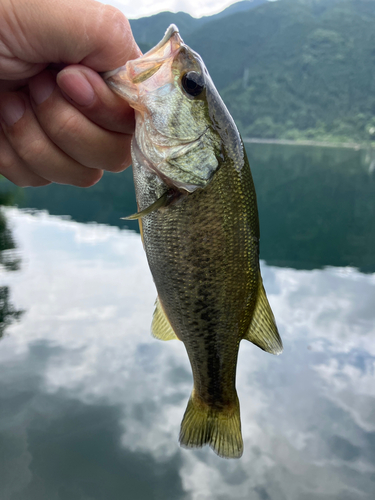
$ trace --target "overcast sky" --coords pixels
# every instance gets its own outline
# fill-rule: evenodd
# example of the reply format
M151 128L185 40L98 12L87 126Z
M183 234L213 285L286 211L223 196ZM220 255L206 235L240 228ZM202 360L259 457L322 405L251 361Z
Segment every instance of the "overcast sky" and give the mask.
M220 12L220 11L239 0L200 0L198 3L197 0L112 0L99 0L103 3L110 4L118 8L129 18L135 18L149 16L164 11L169 11L173 12L184 11L195 17L200 17L206 15L211 15Z

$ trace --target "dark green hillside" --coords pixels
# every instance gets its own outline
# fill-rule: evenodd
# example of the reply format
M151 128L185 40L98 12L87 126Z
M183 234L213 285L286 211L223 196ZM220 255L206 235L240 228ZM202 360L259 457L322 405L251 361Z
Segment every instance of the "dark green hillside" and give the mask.
M146 44L153 46L160 41L164 33L170 24L176 24L183 35L191 32L197 28L201 23L199 19L194 18L188 14L183 12L174 13L168 12L161 12L161 13L148 17L130 20L131 27L135 38L138 44Z
M279 70L300 52L300 40L317 25L316 19L309 9L297 2L278 1L265 4L250 11L231 15L226 18L211 22L203 28L195 30L192 34L183 37L188 44L202 55L217 87L221 90L239 78L242 78L248 69L270 67Z
M186 36L207 23L218 19L222 19L232 14L247 11L260 5L267 2L267 0L243 0L230 6L219 13L211 16L206 16L199 18L195 18L184 12L173 13L169 12L162 12L158 14L138 19L130 19L131 27L135 38L139 44L144 44L152 46L159 42L168 26L173 23L177 25L183 37L187 37Z
M366 140L370 138L369 130L375 126L375 2L363 1L335 2L304 2L285 0L263 5L253 10L212 22L188 36L186 41L200 52L237 123L245 136L277 138L321 138Z
M267 2L269 0L243 0L235 3L231 5L222 11L217 14L210 16L206 16L202 18L207 21L211 20L215 20L239 12L243 12L256 7L262 4Z
M276 2L266 2L251 9L232 13L231 8L227 9L224 18L219 15L197 20L186 14L168 14L175 17L166 20L167 13L136 21L149 23L150 31L143 31L145 38L137 38L143 42L147 41L147 33L154 35L153 44L160 39L169 23L176 22L185 41L202 55L215 82L244 136L271 138L299 138L368 141L375 137L375 0L280 0ZM242 8L240 3L232 9Z

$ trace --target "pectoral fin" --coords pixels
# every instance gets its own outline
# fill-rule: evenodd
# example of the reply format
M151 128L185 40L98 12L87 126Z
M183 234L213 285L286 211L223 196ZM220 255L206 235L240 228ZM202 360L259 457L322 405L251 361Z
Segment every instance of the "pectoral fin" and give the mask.
M282 341L279 335L274 316L268 301L261 277L260 276L258 295L253 317L248 331L244 338L266 351L273 354L280 354L283 349Z
M165 340L165 341L169 340L178 339L168 319L165 314L158 296L155 303L155 309L152 322L151 329L153 336L161 340Z
M153 203L142 211L126 217L120 218L123 220L134 220L139 219L159 209L160 208L165 206L170 203L171 196L168 190L164 194Z

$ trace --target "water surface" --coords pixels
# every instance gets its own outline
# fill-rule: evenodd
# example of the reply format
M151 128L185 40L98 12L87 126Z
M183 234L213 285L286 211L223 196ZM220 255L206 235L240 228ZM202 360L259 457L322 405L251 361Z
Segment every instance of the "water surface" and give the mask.
M125 229L119 218L136 210L129 173L105 176L103 184L88 190L59 186L11 192L18 207L3 207L0 222L0 369L0 500L118 500L122 499L221 500L342 500L373 499L375 494L375 258L375 188L371 159L362 151L251 145L250 156L257 189L261 221L261 251L264 282L284 342L285 352L276 358L247 342L241 342L237 384L240 401L245 451L241 460L231 461L218 458L210 449L184 450L177 445L179 426L192 386L191 371L182 342L162 342L150 337L150 325L156 293L136 228Z

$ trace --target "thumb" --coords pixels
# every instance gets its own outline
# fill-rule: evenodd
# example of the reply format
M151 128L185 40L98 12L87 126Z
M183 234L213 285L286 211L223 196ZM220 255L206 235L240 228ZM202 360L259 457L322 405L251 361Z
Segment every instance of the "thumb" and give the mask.
M15 2L11 0L2 0L0 4L0 35L9 55L32 64L71 64L78 63L83 64L99 72L110 70L122 65L128 60L139 56L140 52L133 37L129 23L125 16L117 9L111 6L102 4L94 0L19 0ZM37 71L31 65L29 77Z

